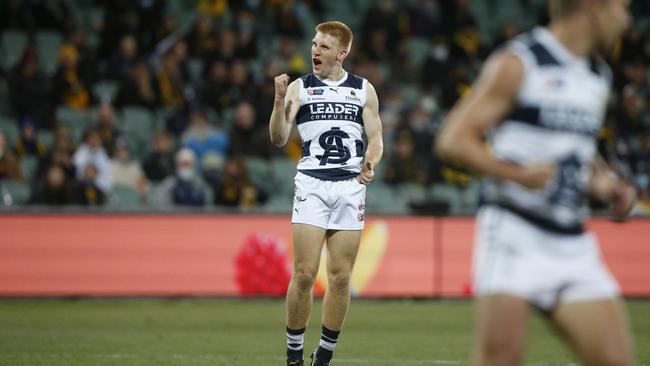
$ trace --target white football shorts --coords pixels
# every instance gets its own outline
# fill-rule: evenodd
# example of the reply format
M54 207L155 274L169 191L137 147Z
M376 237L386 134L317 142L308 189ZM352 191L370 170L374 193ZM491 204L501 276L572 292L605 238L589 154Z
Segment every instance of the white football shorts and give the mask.
M364 226L365 200L366 186L358 182L356 178L340 181L328 181L315 178L302 173L298 172L294 180L295 184L294 202L292 213L292 223L307 224L319 227L328 230L362 230Z
M493 206L485 206L480 209L477 218L476 236L473 261L474 291L476 296L496 294L510 294L526 299L530 303L544 311L550 310L560 303L584 301L618 297L620 288L603 261L595 236L588 232L578 235L566 235L554 233L540 228L511 212L505 209Z

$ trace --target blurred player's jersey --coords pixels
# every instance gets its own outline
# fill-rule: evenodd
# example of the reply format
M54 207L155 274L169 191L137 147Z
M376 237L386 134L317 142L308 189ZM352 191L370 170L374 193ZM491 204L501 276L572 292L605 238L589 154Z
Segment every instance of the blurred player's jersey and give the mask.
M302 157L297 167L300 172L318 179L334 181L341 180L346 180L357 176L360 171L365 149L362 114L366 101L367 80L361 78L346 72L342 79L336 82L321 79L313 74L309 74L301 78L300 85L300 105L296 119L297 126L302 140Z
M580 58L572 54L545 28L536 28L531 32L512 41L506 46L507 50L521 59L524 66L524 75L514 111L491 133L490 140L495 155L500 159L521 164L554 161L558 163L558 171L555 179L543 190L530 190L513 182L486 179L482 192L482 198L485 203L497 204L548 230L570 234L582 233L584 221L589 214L586 195L596 149L596 136L603 122L611 81L611 70L602 60Z

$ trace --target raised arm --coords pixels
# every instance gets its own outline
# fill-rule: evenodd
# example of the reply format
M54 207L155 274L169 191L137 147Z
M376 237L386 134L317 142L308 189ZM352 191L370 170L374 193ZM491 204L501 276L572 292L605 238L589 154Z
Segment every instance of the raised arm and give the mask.
M555 171L554 163L546 163L522 166L497 159L489 150L484 141L487 130L501 121L514 107L524 73L524 67L520 59L508 52L501 52L488 60L478 79L474 84L470 93L461 100L452 110L445 121L434 145L437 153L443 158L465 166L477 173L503 179L514 181L528 188L535 189L543 188Z
M270 118L269 129L271 142L276 146L280 147L286 144L299 108L299 79L295 80L289 85L289 78L286 73L276 77L274 81L275 85L275 93L274 106Z
M363 112L364 129L367 137L368 143L361 172L358 177L359 182L363 184L369 184L374 178L374 167L380 162L383 152L382 127L379 115L379 104L376 92L372 85L368 83L366 103Z

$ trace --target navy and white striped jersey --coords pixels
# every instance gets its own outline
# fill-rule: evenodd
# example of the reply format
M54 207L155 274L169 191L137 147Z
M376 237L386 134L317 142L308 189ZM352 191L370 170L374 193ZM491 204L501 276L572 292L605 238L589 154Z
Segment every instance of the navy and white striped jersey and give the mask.
M304 75L300 81L300 105L296 118L297 125L302 141L302 157L297 166L298 170L307 175L324 180L345 180L357 176L361 169L361 164L364 156L365 148L362 113L366 102L367 80L346 72L342 79L337 82L321 79L313 74Z
M596 137L603 121L612 77L609 67L601 60L580 58L572 54L545 28L540 27L512 41L506 46L508 51L520 58L524 66L524 76L519 92L515 111L491 132L490 139L494 154L500 159L523 164L553 161L558 163L557 178L548 184L545 190L530 190L514 182L485 179L482 192L483 202L496 204L507 208L537 224L550 230L567 233L579 233L583 231L583 223L589 213L586 195L596 149Z

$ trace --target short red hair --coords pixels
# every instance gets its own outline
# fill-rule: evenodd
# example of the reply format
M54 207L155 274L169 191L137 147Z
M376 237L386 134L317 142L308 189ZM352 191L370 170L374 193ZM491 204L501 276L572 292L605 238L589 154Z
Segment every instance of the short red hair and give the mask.
M316 31L325 34L327 34L338 40L340 46L344 48L349 51L352 43L353 37L352 31L350 29L347 25L339 21L328 21L330 22L319 23L315 28Z

